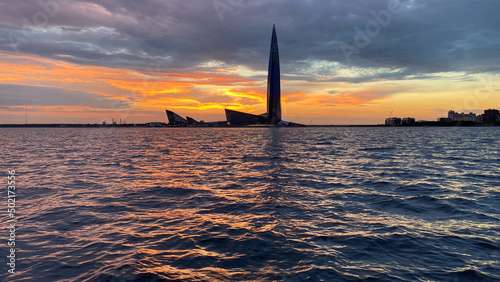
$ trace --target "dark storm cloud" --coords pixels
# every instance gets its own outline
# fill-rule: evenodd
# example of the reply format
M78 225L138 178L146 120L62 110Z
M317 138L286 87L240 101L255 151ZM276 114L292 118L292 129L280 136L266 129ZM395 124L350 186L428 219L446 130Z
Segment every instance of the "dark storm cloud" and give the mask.
M232 0L170 0L137 1L133 0L55 1L45 0L40 3L58 3L57 7L53 5L40 5L38 0L1 2L0 49L11 51L14 43L19 51L83 64L142 69L153 62L162 61L165 69L194 67L201 63L214 60L264 71L267 67L267 59L272 23L276 21L283 73L311 81L319 80L314 74L302 73L313 61L337 62L347 67L400 70L396 72L383 72L356 78L340 77L333 80L360 82L366 80L403 79L410 75L457 71L470 73L485 72L498 72L500 68L500 17L496 14L500 9L500 1L492 0L469 1L465 0L410 0L342 1L320 0L316 1L296 0L283 1L263 0L246 1ZM366 34L366 26L375 22L373 12L388 11L390 2L400 4L400 12L391 14L390 22L380 24L375 36L368 36L369 42L363 46L356 45L357 29ZM348 57L342 48L342 44L357 48Z

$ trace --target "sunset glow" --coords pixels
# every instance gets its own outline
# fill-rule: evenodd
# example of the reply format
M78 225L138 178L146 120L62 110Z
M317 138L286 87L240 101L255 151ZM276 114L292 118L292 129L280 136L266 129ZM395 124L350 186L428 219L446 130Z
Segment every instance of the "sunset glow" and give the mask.
M257 27L245 25L243 20L238 18L251 4L231 13L222 21L214 14L206 17L211 27L177 18L175 10L161 11L150 17L169 16L152 24L127 7L119 10L94 3L79 2L73 6L63 2L49 22L41 26L33 25L29 32L14 29L21 22L12 15L22 16L30 14L15 5L7 7L13 11L0 25L0 33L11 40L0 46L0 123L24 123L27 107L29 123L96 123L121 119L131 123L158 121L166 122L165 109L171 109L182 115L188 115L201 120L224 120L224 107L260 115L266 111L267 55L271 24L266 21ZM471 36L457 37L446 43L454 46L452 50L440 50L427 55L416 44L412 47L414 54L404 50L399 54L389 53L385 56L370 53L387 48L398 49L404 42L398 29L405 24L405 17L396 14L391 25L364 48L347 60L338 45L354 36L353 27L362 25L369 19L349 20L343 18L330 22L335 30L320 35L321 24L311 25L311 36L318 36L317 42L307 38L306 27L283 20L277 22L282 60L282 107L285 120L308 124L378 124L391 114L402 117L411 116L420 119L432 120L445 115L448 110L481 112L488 108L498 108L500 104L498 65L498 43L492 40L486 48L491 48L490 57L485 59L478 54L481 40ZM402 13L411 19L423 10L408 5ZM355 7L352 12L364 17L369 15L370 8ZM213 33L213 37L201 36L197 32L209 32L212 28L221 29L224 33ZM435 37L408 33L409 37L431 40ZM474 32L482 35L496 31L483 27ZM159 48L147 45L165 36ZM198 9L187 10L183 9L194 19L199 13ZM323 44L328 47L329 53L314 51ZM221 44L231 45L231 51L218 50ZM429 18L430 22L437 24L444 19ZM139 35L132 35L133 28L142 29ZM253 41L241 40L240 36L251 36ZM349 36L341 39L339 28ZM26 32L29 40L19 41ZM476 24L477 19L471 18L469 24ZM187 31L183 36L176 27ZM40 8L33 2L33 12ZM457 60L447 60L453 53ZM239 23L237 29L230 26L235 22ZM445 44L437 39L433 44ZM256 20L247 19L247 24ZM453 50L460 50L461 56ZM181 8L177 2L174 7Z

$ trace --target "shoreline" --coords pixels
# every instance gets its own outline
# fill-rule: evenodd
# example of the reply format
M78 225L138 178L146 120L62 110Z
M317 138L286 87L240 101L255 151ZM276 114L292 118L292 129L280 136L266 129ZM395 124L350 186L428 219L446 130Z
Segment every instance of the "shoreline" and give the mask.
M132 124L112 125L90 124L0 124L0 128L266 128L269 126L171 126L167 124L160 126L152 126L148 124ZM375 127L402 128L409 127L479 127L495 127L500 125L491 125L479 124L461 123L457 122L453 123L449 123L427 122L427 123L407 125L397 126L387 126L382 124L374 125L313 125L291 126L278 126L276 127L291 128L295 128L300 127L302 128L313 127Z

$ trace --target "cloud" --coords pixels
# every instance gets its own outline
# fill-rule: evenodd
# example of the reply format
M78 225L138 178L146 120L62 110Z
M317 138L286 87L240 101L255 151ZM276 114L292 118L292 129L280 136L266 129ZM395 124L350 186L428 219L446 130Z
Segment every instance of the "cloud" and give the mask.
M365 104L391 97L391 93L368 88L374 84L410 81L446 81L451 72L461 82L475 82L478 75L497 77L500 72L500 19L497 14L500 9L500 2L495 0L399 0L402 12L391 14L387 24L379 24L379 29L362 48L356 44L357 32L370 33L369 25L380 21L373 15L388 9L388 4L397 0L349 1L333 0L288 0L219 1L228 4L227 9L217 11L212 0L151 0L147 1L125 0L27 0L0 2L0 65L9 67L0 78L0 90L9 89L25 95L7 98L7 92L3 92L2 100L12 104L32 103L86 105L109 108L110 101L121 101L145 111L153 107L183 107L187 109L217 109L228 106L257 112L265 102L257 97L265 97L266 76L272 23L276 22L280 51L283 91L290 103L323 103L327 106ZM343 43L356 48L348 59L341 47ZM349 95L344 89L352 86L361 91L350 90ZM12 65L23 65L13 72Z
M126 109L130 107L130 104L122 100L116 100L104 97L103 96L79 91L74 91L63 89L44 87L10 84L0 84L0 105L9 107L16 106L32 105L41 106L88 106L97 108L117 110L118 109Z
M467 1L463 0L446 0L437 2L429 0L401 0L403 7L402 13L392 15L390 23L375 37L370 39L370 43L348 62L339 46L343 42L354 46L355 26L364 30L367 23L374 20L372 13L387 9L388 0L368 1L318 1L290 0L286 4L281 1L244 1L241 7L236 5L224 13L225 20L221 21L211 1L198 0L186 1L175 0L167 1L152 0L146 3L134 1L60 1L57 14L48 17L47 24L36 26L33 22L34 15L43 10L36 0L2 3L2 20L0 34L2 38L8 38L8 33L23 36L23 18L31 22L28 42L19 46L19 51L51 58L61 58L75 63L140 69L149 61L161 58L167 60L172 68L193 67L207 61L215 60L230 64L245 65L258 70L265 70L271 25L276 20L284 73L293 73L298 63L322 60L351 66L406 69L408 74L450 71L485 72L499 72L500 35L497 28L500 24L496 11L500 10L500 2L492 0ZM7 51L12 48L5 39L0 48Z

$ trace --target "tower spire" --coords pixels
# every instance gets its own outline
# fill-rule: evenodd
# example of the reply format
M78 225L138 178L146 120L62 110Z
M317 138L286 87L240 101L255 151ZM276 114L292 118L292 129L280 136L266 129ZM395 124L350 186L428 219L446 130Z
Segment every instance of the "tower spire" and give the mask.
M279 57L278 44L276 32L275 23L273 23L273 28L271 42L269 61L268 72L267 100L267 124L278 124L281 120L280 81L280 74Z

